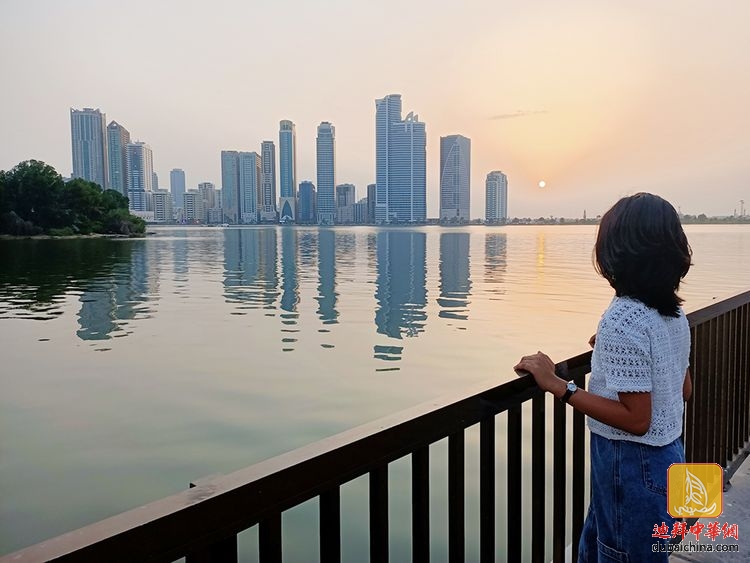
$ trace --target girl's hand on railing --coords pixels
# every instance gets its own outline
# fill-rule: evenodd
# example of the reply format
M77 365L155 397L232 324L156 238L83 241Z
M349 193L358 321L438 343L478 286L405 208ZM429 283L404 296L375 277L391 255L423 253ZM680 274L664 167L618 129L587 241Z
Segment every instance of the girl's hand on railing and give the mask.
M594 333L590 338L588 341L588 343L592 349L594 348L596 339L596 333Z
M555 364L548 356L540 351L535 354L522 357L520 361L514 368L517 372L524 371L531 374L539 387L544 391L549 391L559 398L565 393L566 382L555 374Z

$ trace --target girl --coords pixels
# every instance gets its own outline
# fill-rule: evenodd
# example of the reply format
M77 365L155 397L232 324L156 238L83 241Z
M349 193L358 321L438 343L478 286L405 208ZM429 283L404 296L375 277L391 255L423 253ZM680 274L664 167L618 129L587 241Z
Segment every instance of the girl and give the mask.
M655 195L640 192L617 202L601 219L595 247L595 268L615 289L615 296L599 322L597 332L590 342L593 346L589 391L582 390L555 375L553 360L541 352L522 358L515 368L532 374L539 387L587 415L590 433L591 500L579 545L578 561L667 561L667 553L653 553L653 526L665 522L671 531L674 520L667 514L666 477L668 465L685 461L681 439L684 402L692 391L689 370L690 332L677 291L691 264L691 250L675 209L666 201Z

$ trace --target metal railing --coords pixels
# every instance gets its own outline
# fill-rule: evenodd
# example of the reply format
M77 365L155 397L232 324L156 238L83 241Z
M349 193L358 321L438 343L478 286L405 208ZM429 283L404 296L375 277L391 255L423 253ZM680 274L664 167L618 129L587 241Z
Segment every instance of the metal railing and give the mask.
M552 416L552 478L551 527L547 517L546 481L547 477L546 410L552 399L546 398L529 376L422 405L229 474L199 481L185 491L5 556L0 561L94 560L99 561L170 561L186 555L188 563L238 560L237 534L257 524L260 562L282 561L282 512L318 496L319 502L319 559L327 563L341 561L340 486L365 474L369 480L369 557L372 562L389 561L389 463L406 456L411 456L412 558L416 562L430 561L430 444L448 438L448 555L451 562L463 562L466 551L465 496L465 430L479 423L479 557L482 562L494 561L498 552L508 560L564 560L566 545L576 552L584 518L585 500L585 431L583 414L572 414L572 431L568 433L566 405L554 400ZM691 360L695 391L686 411L685 443L688 460L720 462L730 475L747 455L750 428L750 290L689 314L693 343ZM557 374L583 387L590 368L591 351L557 364ZM530 497L524 495L523 442L524 419L522 406L530 401L531 442ZM496 498L505 497L507 544L496 545ZM530 546L524 546L515 521L525 506L531 513ZM503 454L508 475L505 484L496 482L496 457ZM495 421L500 414L506 418L504 444L498 444ZM572 433L572 452L566 442Z

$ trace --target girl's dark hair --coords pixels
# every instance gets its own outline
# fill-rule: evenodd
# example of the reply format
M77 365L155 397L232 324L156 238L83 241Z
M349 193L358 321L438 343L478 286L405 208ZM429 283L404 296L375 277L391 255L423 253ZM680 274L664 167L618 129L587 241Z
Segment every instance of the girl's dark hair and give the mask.
M676 293L682 280L690 268L692 252L676 211L671 204L660 197L649 193L639 193L620 200L601 217L595 248L595 268L614 288L617 296L627 296L638 300L665 316L677 317L682 300Z

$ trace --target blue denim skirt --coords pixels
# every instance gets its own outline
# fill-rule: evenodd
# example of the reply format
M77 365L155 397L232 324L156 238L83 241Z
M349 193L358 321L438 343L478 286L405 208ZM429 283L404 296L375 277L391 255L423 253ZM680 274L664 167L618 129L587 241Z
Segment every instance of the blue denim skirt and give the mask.
M611 440L592 433L590 442L591 500L579 544L578 562L634 562L667 561L667 551L662 552L658 545L667 541L652 537L654 525L665 523L671 532L675 520L667 513L667 469L671 464L685 462L683 445L680 439L664 446L651 446L624 440Z

